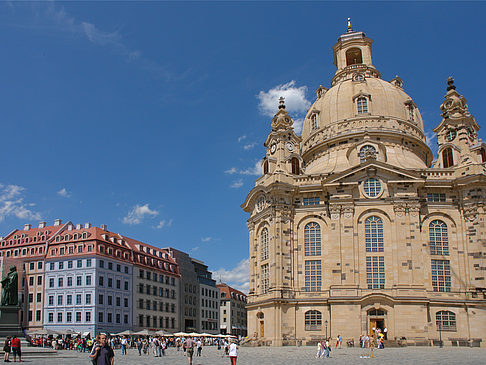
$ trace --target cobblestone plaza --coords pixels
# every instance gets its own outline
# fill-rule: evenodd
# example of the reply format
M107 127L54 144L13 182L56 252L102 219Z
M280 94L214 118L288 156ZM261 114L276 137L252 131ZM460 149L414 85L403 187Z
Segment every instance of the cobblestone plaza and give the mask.
M416 365L427 364L485 364L486 350L477 348L463 348L447 347L443 348L429 347L417 347L395 348L374 351L375 358L360 358L360 356L369 354L369 350L354 348L333 349L330 359L321 358L315 359L315 346L309 347L245 347L239 349L238 365L269 365L278 364L293 365L326 363L351 365L372 363L387 364L412 364ZM186 365L188 362L182 351L178 352L171 348L166 353L167 355L161 358L145 355L139 356L137 350L130 349L127 356L121 356L121 350L115 350L115 364L157 364ZM72 351L62 351L60 356L73 356L69 358L27 359L25 360L34 364L90 364L87 353L80 353ZM201 357L194 357L193 365L226 365L230 364L229 358L221 356L222 351L218 351L216 347L204 347Z

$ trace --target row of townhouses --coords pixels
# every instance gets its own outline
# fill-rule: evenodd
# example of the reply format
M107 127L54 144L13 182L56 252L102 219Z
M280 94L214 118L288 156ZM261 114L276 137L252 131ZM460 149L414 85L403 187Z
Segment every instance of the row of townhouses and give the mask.
M109 231L106 226L96 227L88 223L84 224L63 223L57 219L51 227L42 222L36 227L26 224L22 230L14 230L0 240L0 259L2 272L12 265L16 265L20 280L19 289L21 325L28 330L44 329L65 330L94 334L101 332L117 333L126 329L139 330L143 329L164 330L168 332L203 332L215 334L220 333L220 291L207 265L174 248L159 248Z

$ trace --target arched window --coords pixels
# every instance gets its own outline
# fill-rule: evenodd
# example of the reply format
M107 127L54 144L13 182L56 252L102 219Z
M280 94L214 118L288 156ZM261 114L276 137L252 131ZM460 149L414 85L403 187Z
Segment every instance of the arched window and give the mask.
M268 238L268 229L266 228L264 228L261 233L261 259L264 260L268 259L269 255Z
M446 168L450 167L454 165L453 158L453 152L451 147L447 148L442 151L443 167Z
M310 222L305 226L304 231L305 256L312 256L321 255L321 234L320 225L315 222Z
M368 145L364 145L366 146L361 147L359 154L360 159L360 163L364 163L365 162L367 157L371 156L371 157L376 159L376 150L374 146Z
M480 151L482 163L485 163L486 161L486 152L484 148L481 148L481 151Z
M322 315L320 311L314 310L310 310L306 312L305 313L305 330L308 331L317 331L322 330Z
M375 216L370 216L372 217L367 218L365 222L365 240L366 252L384 252L383 227L383 222L379 217Z
M299 160L297 158L293 157L291 160L292 174L299 175L300 173Z
M436 313L436 322L437 330L446 331L456 331L456 314L450 311L440 311Z
M357 98L357 113L360 114L368 113L368 109L367 98L363 96L361 96Z
M363 63L362 58L362 54L361 49L357 48L350 48L350 49L346 51L346 62L347 66L348 66L355 64L361 64Z
M268 160L265 160L264 163L263 168L263 172L264 174L268 174L269 166Z
M430 250L430 255L449 255L448 238L448 232L447 225L443 221L439 220L433 220L429 225Z

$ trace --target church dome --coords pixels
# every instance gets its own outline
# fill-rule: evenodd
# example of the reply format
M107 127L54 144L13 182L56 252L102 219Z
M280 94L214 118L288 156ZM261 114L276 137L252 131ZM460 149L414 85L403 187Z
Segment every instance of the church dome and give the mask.
M313 103L309 110L303 125L302 136L304 142L319 129L330 126L336 123L353 119L368 119L376 117L396 119L409 122L423 133L424 129L420 112L409 95L405 93L401 87L401 80L395 78L391 83L376 77L365 77L356 72L353 78L339 82L332 87ZM357 108L357 100L361 97L365 97L367 110L359 114ZM317 127L312 125L314 119L317 123ZM411 108L413 108L413 118L411 118ZM363 81L354 81L359 78Z
M331 87L327 89L321 86L316 91L317 97L307 114L303 124L301 150L305 173L310 174L328 173L342 171L365 161L364 150L375 151L371 157L383 162L403 168L417 169L426 168L432 161L432 153L426 142L422 117L416 105L411 98L403 89L403 81L397 76L390 81L383 81L379 72L372 64L371 51L372 40L366 37L363 32L352 31L340 36L334 48L334 60L337 70L331 81Z

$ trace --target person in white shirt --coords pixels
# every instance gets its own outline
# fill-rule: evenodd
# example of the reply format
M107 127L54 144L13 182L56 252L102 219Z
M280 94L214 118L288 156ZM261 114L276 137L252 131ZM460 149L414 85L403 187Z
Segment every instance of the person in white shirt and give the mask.
M237 353L238 347L234 341L233 341L229 347L229 355L231 363L231 365L236 365L237 359L238 354Z
M127 355L127 349L128 341L126 337L124 335L121 340L122 355Z

